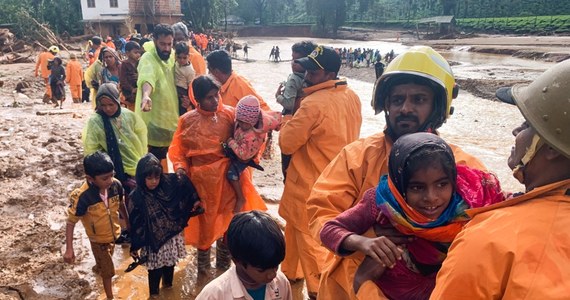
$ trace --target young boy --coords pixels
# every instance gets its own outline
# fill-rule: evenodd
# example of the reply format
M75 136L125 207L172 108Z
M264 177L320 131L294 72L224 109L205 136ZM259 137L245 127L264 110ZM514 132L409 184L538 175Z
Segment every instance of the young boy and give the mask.
M182 116L189 108L194 109L190 102L188 95L188 88L195 76L195 71L190 62L189 58L189 45L185 42L180 42L175 45L176 64L175 65L175 79L176 87L178 95L179 103L179 115Z
M112 258L116 239L121 233L119 221L119 209L123 215L127 216L123 200L123 189L119 181L113 178L114 174L114 166L109 156L105 152L98 151L85 157L83 162L86 176L86 180L80 188L73 191L70 196L70 206L68 210L68 216L66 230L66 249L63 260L67 263L72 263L76 260L73 248L73 235L75 224L81 220L91 244L92 251L96 262L96 270L102 278L104 288L107 299L113 299L112 286L112 277L116 274Z
M196 299L203 300L246 299L260 300L279 299L292 300L291 288L289 282L285 276L278 268L285 255L285 242L283 234L274 220L266 213L254 210L249 212L237 214L233 218L229 226L226 238L228 247L235 265L204 287Z
M137 42L131 41L125 45L125 49L127 57L127 59L122 62L120 66L119 74L120 82L120 87L123 98L122 104L126 106L129 110L134 111L135 100L136 96L137 88L138 72L137 70L138 62L141 56L141 46Z
M70 60L66 67L66 81L69 85L72 97L73 103L82 103L82 91L83 71L81 63L78 61L75 53L70 53Z

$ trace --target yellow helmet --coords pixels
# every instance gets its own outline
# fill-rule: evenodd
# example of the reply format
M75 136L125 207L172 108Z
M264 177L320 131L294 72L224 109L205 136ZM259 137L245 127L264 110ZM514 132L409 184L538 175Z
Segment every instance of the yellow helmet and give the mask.
M386 105L385 100L394 84L402 75L413 76L417 76L428 80L434 88L435 99L434 104L434 118L431 122L434 129L442 125L452 112L451 104L453 99L457 97L458 90L453 73L449 64L441 55L430 47L426 46L416 46L395 57L391 63L386 68L382 76L377 79L373 93L372 105L376 114L384 110Z
M52 52L53 53L58 53L60 51L58 47L54 45L52 47L51 45L48 49L48 51Z

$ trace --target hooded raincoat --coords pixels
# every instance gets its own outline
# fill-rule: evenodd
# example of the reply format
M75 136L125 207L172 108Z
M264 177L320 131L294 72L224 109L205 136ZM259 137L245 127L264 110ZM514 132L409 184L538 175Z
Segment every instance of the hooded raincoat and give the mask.
M570 179L539 187L522 195L494 205L468 211L473 218L452 244L447 258L437 276L436 285L430 299L500 299L507 300L530 299L567 299L570 295L570 221Z
M132 112L126 109L121 109L119 99L109 94L109 96L116 102L119 107L117 116L111 117L111 124L116 137L125 173L133 177L135 176L136 168L138 161L143 155L147 153L147 131L146 126L142 120ZM84 148L84 154L87 155L95 152L101 150L108 152L107 141L103 117L99 114L93 114L88 121L83 130L82 137ZM97 99L97 108L100 104L100 99Z
M138 79L137 84L138 88L136 97L135 108L135 113L144 121L147 126L148 134L148 145L156 147L169 147L175 130L176 130L179 114L177 93L174 80L174 54L173 50L170 57L167 61L163 61L158 55L154 43L146 42L143 47L147 50L142 56L138 65ZM150 95L152 102L152 109L148 112L143 112L141 108L142 90L144 83L149 83L152 87L152 92Z
M283 125L279 138L279 143L282 153L292 155L291 162L288 168L284 191L278 212L287 222L285 234L287 247L285 260L282 264L283 271L291 280L299 277L298 267L300 259L304 275L306 279L309 292L317 292L318 284L318 277L322 269L327 250L317 244L309 235L308 220L306 210L306 203L314 183L328 164L341 150L346 145L356 140L359 136L362 119L361 114L361 103L359 97L347 85L345 80L331 80L303 89L306 96L301 103L300 107L291 120Z
M326 222L333 219L341 213L356 205L363 196L365 191L375 186L379 182L381 175L388 173L388 158L392 145L392 140L382 132L357 141L345 147L340 153L327 167L316 182L307 203L307 211L310 222L309 226L312 237L320 242L320 232ZM356 253L347 257L335 256L330 252L326 259L326 268L321 277L319 295L325 297L322 299L356 299L353 289L353 280L357 268L364 258L362 254ZM452 150L457 164L463 164L476 169L486 170L481 162L455 145L449 144ZM374 236L373 230L369 230L366 234L370 236Z
M230 159L226 157L222 149L221 143L226 141L232 134L235 116L235 112L233 108L224 105L220 102L216 112L208 112L198 108L187 113L180 117L178 126L168 153L169 158L173 164L174 170L181 168L185 170L197 190L205 213L190 219L189 225L185 230L185 239L186 243L203 250L209 249L213 242L223 236L227 229L232 218L236 199L234 191L226 177L226 174L230 164ZM255 189L249 176L239 176L246 201L243 210L267 210L265 204ZM249 170L245 169L244 174L248 174Z
M225 83L221 86L220 91L221 97L224 104L235 108L239 100L246 96L251 95L255 96L259 100L261 109L265 111L269 111L270 107L264 101L262 97L257 93L249 82L243 77L232 71L232 73Z

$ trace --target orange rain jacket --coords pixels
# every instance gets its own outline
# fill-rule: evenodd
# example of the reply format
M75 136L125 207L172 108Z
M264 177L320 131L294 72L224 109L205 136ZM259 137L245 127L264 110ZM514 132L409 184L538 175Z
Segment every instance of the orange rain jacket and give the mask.
M232 71L232 73L226 82L221 86L220 91L221 96L224 104L235 108L240 99L248 95L253 95L259 100L261 109L266 111L270 111L270 108L260 95L256 92L248 80L243 77Z
M359 137L362 120L360 98L346 84L344 80L331 80L303 89L306 96L301 103L300 107L290 121L284 124L279 137L279 143L282 153L292 155L291 161L288 168L284 191L279 208L279 213L288 223L300 231L309 234L306 207L307 201L313 185L321 173L329 163L341 150L345 146L354 141Z
M540 187L507 201L483 208L467 210L473 218L453 242L448 255L437 277L436 286L430 299L501 299L505 300L532 299L570 299L570 179Z
M35 67L35 76L38 76L38 70L40 71L41 75L42 78L47 79L51 73L51 71L47 68L48 62L49 60L53 60L55 56L50 52L48 51L44 51L38 55L37 61Z
M69 85L72 86L82 85L83 77L83 71L81 63L75 59L76 60L70 60L67 65L66 68L66 80Z
M361 199L365 191L377 185L382 174L386 174L388 170L388 158L393 142L382 132L357 141L345 147L340 153L327 167L316 182L307 203L310 233L320 243L320 232L325 223L356 204ZM353 290L353 280L358 265L362 262L364 255L360 253L356 253L347 257L339 257L330 252L326 262L327 267L321 278L319 296L325 299L356 299ZM477 159L466 153L458 147L450 144L455 157L456 163L464 164L477 169L485 170L483 164ZM374 236L371 229L367 235ZM360 299L368 299L364 297Z
M233 108L224 105L220 102L216 113L203 111L199 109L192 110L179 118L178 125L171 144L168 155L173 164L174 170L181 168L185 169L191 181L197 189L205 213L190 219L184 233L186 243L203 250L209 249L213 242L221 237L227 229L232 218L236 199L234 191L226 177L230 162L223 152L221 144L231 137L234 124L235 112ZM241 184L246 200L243 210L267 210L267 207L255 189L249 175L249 170L245 169L240 177Z
M201 75L205 75L206 73L206 63L202 55L192 46L192 41L188 41L190 53L189 58L191 64L194 69L196 74L194 75L197 77Z

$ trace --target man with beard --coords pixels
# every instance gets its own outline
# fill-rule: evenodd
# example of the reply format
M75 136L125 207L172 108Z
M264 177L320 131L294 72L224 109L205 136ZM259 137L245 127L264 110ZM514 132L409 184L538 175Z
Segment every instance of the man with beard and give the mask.
M457 88L451 68L445 59L430 47L419 46L397 56L387 68L384 74L376 81L373 96L372 105L376 113L385 112L386 126L384 131L357 141L343 148L322 173L314 185L307 203L307 210L310 233L316 241L320 241L320 231L325 223L359 202L365 191L377 185L382 175L388 173L387 162L393 142L405 134L417 132L431 132L437 134L437 130L451 114L451 100L457 96ZM323 299L357 299L353 289L353 282L356 270L364 258L363 254L357 253L347 257L335 256L329 253L320 282L319 295ZM457 163L480 169L485 168L478 160L462 151L459 147L450 144ZM409 240L392 229L376 231L377 236L386 236L399 246ZM365 234L370 237L376 236L372 229Z
M362 120L360 99L353 90L348 87L346 81L336 78L341 64L341 58L333 48L319 45L306 57L294 60L306 70L304 80L308 86L302 90L305 97L290 121L286 123L281 130L279 141L282 153L292 155L285 182L284 191L278 212L287 222L285 227L286 255L281 267L288 279L293 281L305 277L308 293L311 298L316 298L319 284L319 277L324 266L324 260L327 250L319 245L309 234L308 221L306 210L306 202L314 183L323 170L342 148L359 137ZM343 299L334 297L325 299Z
M570 93L570 61L565 61L552 67L528 85L516 85L511 88L502 88L497 91L497 97L518 107L525 119L524 123L512 131L515 139L508 162L515 178L525 185L526 192L501 203L470 211L471 221L452 243L449 253L437 277L436 286L430 299L568 299L570 292L570 193L570 103L567 98Z
M164 171L168 170L166 163L166 155L176 129L179 114L178 107L178 101L174 78L174 70L175 58L172 50L173 46L173 31L171 26L166 24L159 24L155 26L153 34L153 43L147 43L145 51L140 60L138 67L138 77L137 86L140 87L137 91L135 106L135 113L141 117L147 126L149 152L153 154L162 162Z

